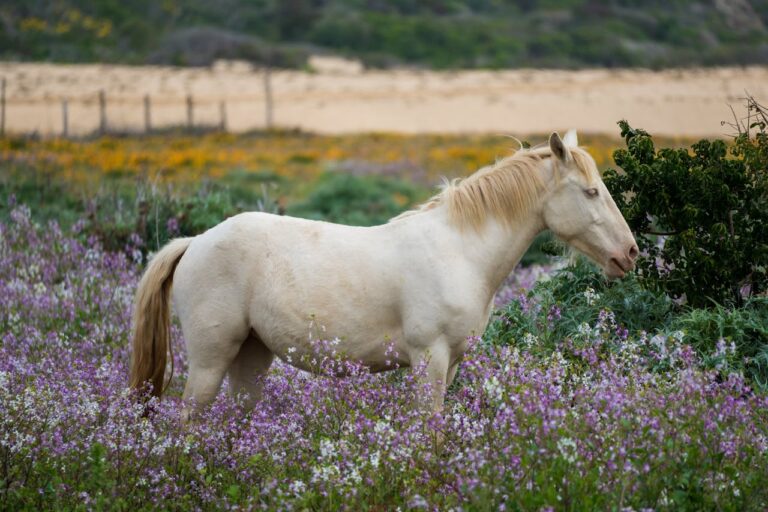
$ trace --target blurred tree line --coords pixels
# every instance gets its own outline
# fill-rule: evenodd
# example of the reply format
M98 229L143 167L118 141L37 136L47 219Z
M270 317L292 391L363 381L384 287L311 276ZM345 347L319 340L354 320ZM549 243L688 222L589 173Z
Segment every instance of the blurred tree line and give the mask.
M242 59L285 67L303 67L310 52L326 50L361 59L369 66L411 65L436 68L470 67L497 68L524 66L563 67L602 66L665 66L768 63L768 0L695 1L691 0L652 0L641 2L626 0L427 0L416 2L405 0L170 0L153 1L147 0L5 0L0 7L0 59L75 62L92 61L189 65L207 65L218 58Z

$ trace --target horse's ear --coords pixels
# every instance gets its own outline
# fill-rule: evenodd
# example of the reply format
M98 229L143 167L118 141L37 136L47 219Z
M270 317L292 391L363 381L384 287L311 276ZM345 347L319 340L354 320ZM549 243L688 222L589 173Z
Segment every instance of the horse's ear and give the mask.
M563 141L556 132L553 132L549 138L549 145L553 155L563 162L566 162L571 159L570 151L566 146Z
M563 138L564 145L569 148L578 147L578 138L577 133L575 129L569 129Z

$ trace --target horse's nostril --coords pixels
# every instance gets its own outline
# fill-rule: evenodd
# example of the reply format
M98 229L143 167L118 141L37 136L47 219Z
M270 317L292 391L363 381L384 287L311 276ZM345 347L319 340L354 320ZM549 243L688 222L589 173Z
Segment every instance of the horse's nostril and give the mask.
M639 253L639 250L637 246L633 244L630 249L628 254L629 256L632 260L636 259Z

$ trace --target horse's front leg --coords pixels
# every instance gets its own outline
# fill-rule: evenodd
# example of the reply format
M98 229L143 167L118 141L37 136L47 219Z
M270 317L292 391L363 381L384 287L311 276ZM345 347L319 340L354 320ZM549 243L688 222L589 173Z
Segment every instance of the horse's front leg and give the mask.
M455 361L449 368L446 381L446 389L451 386L454 380L458 370L458 368L463 357L460 357L459 360Z
M442 411L444 402L445 394L449 380L449 370L451 366L451 353L449 344L441 338L426 348L415 350L410 354L410 364L414 371L420 372L418 376L420 381L429 385L429 393L420 400L421 405L430 408L432 412L437 413Z

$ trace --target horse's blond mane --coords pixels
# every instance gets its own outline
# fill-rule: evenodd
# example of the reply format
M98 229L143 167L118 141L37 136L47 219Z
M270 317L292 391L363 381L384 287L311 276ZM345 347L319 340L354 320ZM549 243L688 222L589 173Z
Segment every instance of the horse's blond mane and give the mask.
M390 222L430 210L441 204L446 204L453 222L460 227L481 228L490 216L505 224L512 223L534 207L545 187L539 167L542 160L552 156L548 145L531 149L522 149L492 165L482 168L465 179L460 178L445 182L441 191L415 209L407 211L390 220ZM569 148L578 169L589 183L599 174L593 160L586 151L580 148Z

